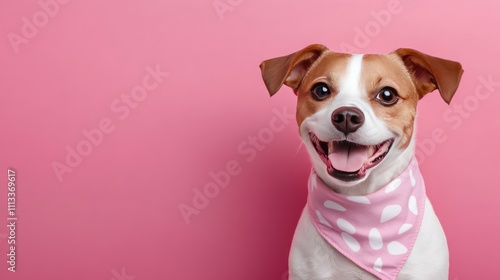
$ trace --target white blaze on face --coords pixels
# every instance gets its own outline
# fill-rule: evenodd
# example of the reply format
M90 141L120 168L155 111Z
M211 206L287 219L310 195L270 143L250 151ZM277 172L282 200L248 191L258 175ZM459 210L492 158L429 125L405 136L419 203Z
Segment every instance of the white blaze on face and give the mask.
M348 65L348 70L345 77L340 82L341 86L339 92L328 107L330 107L332 112L338 108L347 106L348 107L355 107L361 110L365 117L365 122L362 127L355 132L348 135L347 140L360 144L367 145L376 145L389 138L392 137L392 133L388 130L386 125L375 113L369 101L371 98L366 90L365 83L362 78L363 55L357 54L352 56ZM343 134L343 133L336 131L336 134Z
M361 107L357 104L363 102L362 94L365 91L361 85L361 75L363 56L362 54L354 54L350 59L345 76L340 81L340 89L338 94L335 98L332 114L334 110L343 107ZM334 152L329 154L329 159L335 169L347 172L354 172L360 169L370 155L366 146L357 146L355 147L345 143L341 144L333 144L332 151Z
M349 103L350 99L354 100L361 97L361 93L363 92L363 88L361 86L361 75L363 56L362 54L354 54L350 59L347 69L346 75L341 79L340 84L339 94L335 97L336 100L341 100L345 99L345 102Z

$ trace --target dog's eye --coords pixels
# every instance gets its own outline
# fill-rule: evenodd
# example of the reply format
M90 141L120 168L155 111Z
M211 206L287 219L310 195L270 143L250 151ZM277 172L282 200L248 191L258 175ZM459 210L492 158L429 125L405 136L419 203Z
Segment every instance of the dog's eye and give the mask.
M330 89L326 83L320 82L314 85L311 90L311 94L313 98L319 101L326 99L331 93Z
M399 97L395 89L390 87L383 87L375 97L378 102L385 106L390 106L396 104L399 99Z

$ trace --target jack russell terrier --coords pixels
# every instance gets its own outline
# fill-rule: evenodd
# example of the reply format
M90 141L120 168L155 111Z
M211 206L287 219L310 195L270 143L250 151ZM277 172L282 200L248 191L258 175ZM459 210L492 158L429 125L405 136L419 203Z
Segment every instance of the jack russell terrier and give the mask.
M412 49L402 48L386 55L336 53L321 45L315 44L289 55L264 61L260 66L265 84L272 97L284 84L290 87L298 97L296 116L301 138L310 156L313 165L308 184L308 198L294 235L289 257L289 279L317 280L324 279L420 279L431 280L448 279L449 258L446 238L441 225L426 195L424 183L414 156L415 144L415 125L418 101L428 93L438 89L445 102L450 102L458 87L463 71L460 63L427 55Z

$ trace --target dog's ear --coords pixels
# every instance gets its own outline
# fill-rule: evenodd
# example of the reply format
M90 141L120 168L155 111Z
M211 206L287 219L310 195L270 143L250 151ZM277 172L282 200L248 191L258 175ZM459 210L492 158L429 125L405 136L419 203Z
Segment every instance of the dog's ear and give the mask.
M313 44L299 51L286 56L271 59L261 62L260 67L264 82L271 96L275 94L281 87L284 84L292 88L296 92L304 76L313 63L319 58L324 51L328 50L325 46L318 44Z
M463 70L461 64L457 62L439 58L428 55L412 49L404 48L400 48L393 52L401 58L409 72L415 85L420 99L428 93L438 89L444 101L449 104L457 89L463 73Z

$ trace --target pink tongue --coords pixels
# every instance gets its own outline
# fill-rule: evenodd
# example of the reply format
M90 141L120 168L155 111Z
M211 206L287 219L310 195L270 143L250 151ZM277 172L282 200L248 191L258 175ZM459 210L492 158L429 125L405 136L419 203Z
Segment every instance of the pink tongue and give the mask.
M334 142L333 150L328 156L329 159L333 167L337 170L347 172L353 172L358 171L369 158L368 153L368 146L357 145L343 141L344 142Z

